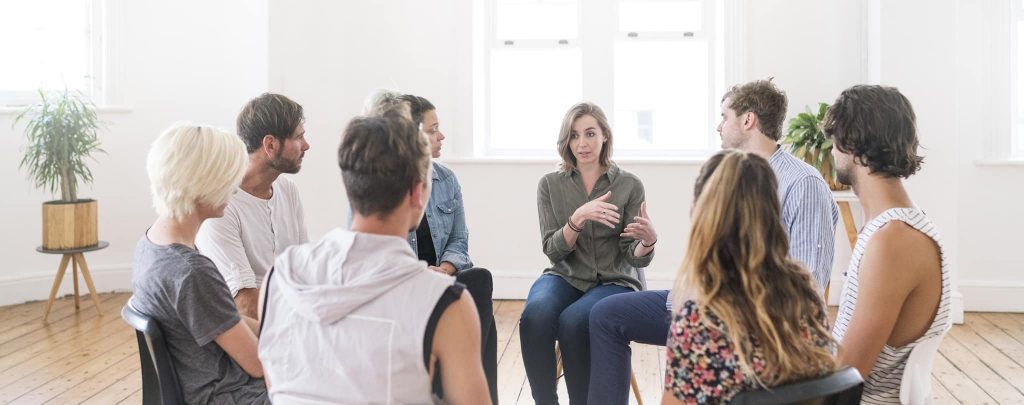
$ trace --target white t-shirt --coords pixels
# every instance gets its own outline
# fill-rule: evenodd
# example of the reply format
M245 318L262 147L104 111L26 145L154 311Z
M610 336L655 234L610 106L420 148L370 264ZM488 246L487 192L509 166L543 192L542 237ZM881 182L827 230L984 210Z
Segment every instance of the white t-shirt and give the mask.
M291 180L282 176L272 184L273 194L269 200L258 198L240 189L233 195L226 208L223 217L206 220L201 227L196 238L196 245L199 251L213 261L225 280L233 296L244 288L259 288L264 276L273 265L275 258L290 246L308 242L308 236L302 207L297 188Z

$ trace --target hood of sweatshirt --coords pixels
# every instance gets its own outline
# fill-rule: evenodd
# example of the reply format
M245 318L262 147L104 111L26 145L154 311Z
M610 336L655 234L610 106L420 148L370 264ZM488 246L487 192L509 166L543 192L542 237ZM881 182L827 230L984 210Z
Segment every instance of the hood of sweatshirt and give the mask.
M338 228L330 232L317 242L288 247L276 260L270 288L278 288L281 296L296 313L310 321L325 324L334 323L408 279L428 270L426 262L419 261L404 238L354 232Z

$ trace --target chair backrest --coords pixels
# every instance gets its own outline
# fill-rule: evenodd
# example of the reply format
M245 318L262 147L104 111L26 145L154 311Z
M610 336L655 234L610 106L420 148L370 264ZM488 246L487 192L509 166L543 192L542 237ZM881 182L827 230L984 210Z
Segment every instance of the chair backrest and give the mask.
M638 267L634 269L637 271L638 279L641 285L641 291L646 291L648 288L647 282L645 274L645 268L641 267Z
M912 349L905 366L901 380L900 399L901 404L924 404L931 403L931 371L933 366L935 355L948 328L943 333L927 338L920 342Z
M789 384L773 388L742 392L736 395L728 404L734 405L757 404L768 405L785 404L858 405L860 401L863 388L863 380L856 368L847 367L824 377Z
M157 322L133 308L130 301L122 308L122 319L135 329L138 342L143 386L143 405L157 405L184 404L181 386L176 372L162 331Z

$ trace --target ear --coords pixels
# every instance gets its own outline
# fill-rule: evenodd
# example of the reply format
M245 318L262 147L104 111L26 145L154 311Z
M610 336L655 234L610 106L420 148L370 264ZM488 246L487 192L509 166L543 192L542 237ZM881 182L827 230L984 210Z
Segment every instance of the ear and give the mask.
M426 205L427 199L423 198L427 190L424 182L418 181L413 184L409 192L411 201L414 208L419 209Z
M757 128L757 124L758 118L756 114L752 112L745 112L744 115L743 128L749 130Z
M273 136L267 133L262 140L262 148L265 153L270 157L276 157L277 151L280 147L278 140Z

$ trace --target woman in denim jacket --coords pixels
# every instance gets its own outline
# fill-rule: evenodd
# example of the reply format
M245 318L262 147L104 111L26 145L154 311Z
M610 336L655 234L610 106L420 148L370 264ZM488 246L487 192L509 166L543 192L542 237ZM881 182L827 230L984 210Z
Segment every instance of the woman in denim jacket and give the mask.
M426 261L432 270L455 276L457 281L466 285L476 304L480 317L484 368L493 404L497 404L497 334L493 314L492 292L493 282L491 273L486 269L474 267L468 253L468 236L461 187L455 174L448 168L435 160L433 164L432 191L422 221L417 229L409 233L408 240L412 249L418 253L420 259ZM446 136L440 131L438 117L435 106L424 98L412 95L404 95L399 98L408 104L412 119L429 138L432 158L440 158L442 143Z

